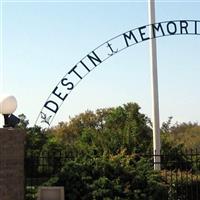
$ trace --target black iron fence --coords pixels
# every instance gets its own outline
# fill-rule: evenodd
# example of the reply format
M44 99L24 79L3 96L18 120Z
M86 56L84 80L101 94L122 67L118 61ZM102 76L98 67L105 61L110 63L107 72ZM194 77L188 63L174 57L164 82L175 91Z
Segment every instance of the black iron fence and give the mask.
M177 153L165 154L159 155L161 159L161 169L160 173L162 178L162 184L166 185L167 191L158 199L169 200L200 200L200 153L196 150L191 150L184 153ZM70 156L65 154L65 152L47 153L37 154L33 154L29 152L29 155L26 155L25 161L26 185L26 196L25 200L37 200L37 191L38 187L43 185L47 183L49 179L55 176L61 171L66 162L74 160L74 158ZM152 169L154 164L153 159L154 155L148 154L139 154L135 155L135 160L139 160L142 158L146 158L151 164L150 166Z

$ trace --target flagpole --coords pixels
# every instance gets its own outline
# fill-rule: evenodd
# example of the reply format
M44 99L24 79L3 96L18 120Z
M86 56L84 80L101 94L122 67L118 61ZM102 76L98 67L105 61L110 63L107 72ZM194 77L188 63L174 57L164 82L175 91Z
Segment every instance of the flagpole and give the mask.
M158 89L158 85L157 66L157 57L156 38L148 40L150 41L149 45L150 49L150 56L151 70L152 90L152 113L153 121L152 119L153 125L153 145L154 163L154 170L160 170L160 150L161 146L160 141L160 129L159 110L159 104ZM148 0L149 21L149 24L154 24L155 22L155 0ZM153 33L151 25L148 27L150 27L149 30L150 38L153 38Z

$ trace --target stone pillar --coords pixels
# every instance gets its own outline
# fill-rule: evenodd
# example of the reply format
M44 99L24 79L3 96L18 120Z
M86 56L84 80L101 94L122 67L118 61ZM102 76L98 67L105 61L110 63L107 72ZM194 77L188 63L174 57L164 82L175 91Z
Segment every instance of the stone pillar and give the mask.
M0 200L24 200L24 150L25 136L25 132L19 129L7 128L0 128Z

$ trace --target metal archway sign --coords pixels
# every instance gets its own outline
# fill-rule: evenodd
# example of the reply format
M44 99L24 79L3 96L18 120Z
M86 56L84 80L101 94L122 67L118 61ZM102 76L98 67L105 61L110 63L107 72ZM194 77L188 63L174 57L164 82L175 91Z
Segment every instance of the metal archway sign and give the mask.
M79 62L68 71L55 87L47 99L42 108L36 120L35 125L41 126L47 129L51 124L55 116L64 102L68 96L81 81L94 69L99 65L114 55L122 51L127 48L148 40L152 39L166 36L181 35L200 35L200 20L172 20L170 21L165 21L157 23L145 25L128 31L121 34L105 42L96 48L79 61ZM150 39L149 32L150 28L153 36Z

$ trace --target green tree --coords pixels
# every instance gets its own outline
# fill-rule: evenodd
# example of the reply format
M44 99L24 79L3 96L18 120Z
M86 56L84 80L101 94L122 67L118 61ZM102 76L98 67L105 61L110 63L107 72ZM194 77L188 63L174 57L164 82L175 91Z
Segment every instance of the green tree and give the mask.
M127 153L138 152L143 153L147 151L151 143L152 137L151 129L148 124L149 119L143 114L139 112L140 108L137 104L133 103L129 103L115 108L102 109L98 109L96 112L88 111L72 118L69 123L63 123L53 129L52 128L52 133L57 137L62 139L66 144L72 143L76 143L81 148L87 149L90 147L97 150L102 154L109 153L117 153L119 150L124 148L127 149Z
M22 113L23 114L18 115L18 116L20 120L19 124L17 126L18 128L25 129L25 130L28 129L29 121L26 116L26 115Z
M167 186L162 183L162 177L158 173L154 171L150 165L148 160L142 159L140 161L136 161L134 155L126 155L124 150L117 155L106 157L101 157L94 159L86 159L82 157L77 159L73 161L68 161L63 168L59 174L55 177L49 180L45 185L65 185L65 197L71 200L86 199L91 199L100 200L104 199L129 200L135 199L136 200L144 200L148 199L153 200L159 200L163 196L167 196Z

